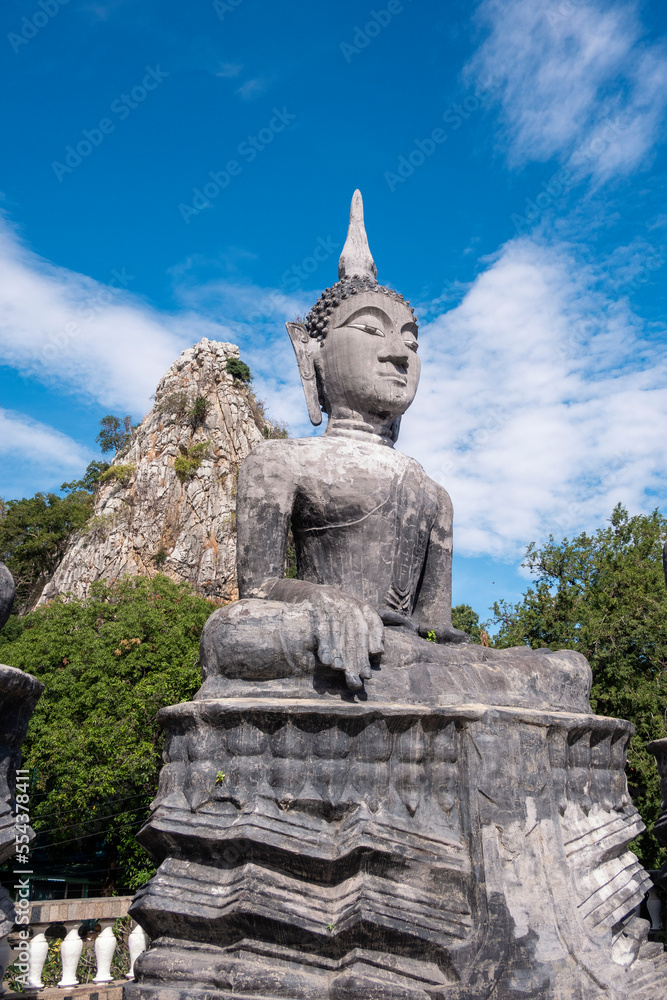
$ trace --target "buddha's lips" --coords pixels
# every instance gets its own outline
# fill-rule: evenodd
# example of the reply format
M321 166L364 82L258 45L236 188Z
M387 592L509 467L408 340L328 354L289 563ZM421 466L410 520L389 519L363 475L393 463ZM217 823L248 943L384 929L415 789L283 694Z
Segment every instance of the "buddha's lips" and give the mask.
M403 386L407 386L408 382L407 376L402 375L396 372L386 372L380 371L379 374L381 377L393 380L399 384Z

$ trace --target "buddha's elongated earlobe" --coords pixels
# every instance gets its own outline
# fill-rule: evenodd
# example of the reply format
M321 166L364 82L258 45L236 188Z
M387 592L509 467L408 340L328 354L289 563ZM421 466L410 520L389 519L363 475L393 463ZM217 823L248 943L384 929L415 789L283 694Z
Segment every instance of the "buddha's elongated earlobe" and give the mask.
M319 346L316 340L310 337L304 325L297 322L287 322L286 327L295 352L298 367L307 404L309 416L312 424L316 426L322 423L322 416L318 396L317 382L314 361L314 352Z

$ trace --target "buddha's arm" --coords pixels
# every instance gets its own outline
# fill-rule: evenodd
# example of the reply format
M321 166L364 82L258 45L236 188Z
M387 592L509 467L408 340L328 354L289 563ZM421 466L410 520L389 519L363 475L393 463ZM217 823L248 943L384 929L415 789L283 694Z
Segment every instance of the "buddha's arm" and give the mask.
M267 580L283 579L287 537L296 487L296 478L291 467L289 452L278 442L271 441L258 446L249 454L241 465L238 482L236 512L237 524L237 565L239 592L241 598L265 596L261 591Z
M453 507L449 495L443 488L438 486L438 515L431 531L423 576L414 611L412 616L422 636L432 631L440 642L466 642L470 639L465 633L453 628L451 618L452 572Z

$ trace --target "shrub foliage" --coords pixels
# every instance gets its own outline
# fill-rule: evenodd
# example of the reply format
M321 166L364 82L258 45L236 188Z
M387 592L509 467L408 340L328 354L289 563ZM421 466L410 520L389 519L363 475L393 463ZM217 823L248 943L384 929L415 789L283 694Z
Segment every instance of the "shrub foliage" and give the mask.
M12 634L0 633L0 661L35 675L47 686L32 718L23 750L25 763L35 777L30 812L38 835L34 857L55 866L71 862L73 856L102 859L106 889L136 887L152 873L151 861L135 840L135 833L147 817L149 803L156 793L163 741L156 719L159 708L190 699L200 684L198 645L202 627L216 605L195 594L190 587L159 575L153 579L127 578L117 584L94 583L86 600L60 598L20 619Z

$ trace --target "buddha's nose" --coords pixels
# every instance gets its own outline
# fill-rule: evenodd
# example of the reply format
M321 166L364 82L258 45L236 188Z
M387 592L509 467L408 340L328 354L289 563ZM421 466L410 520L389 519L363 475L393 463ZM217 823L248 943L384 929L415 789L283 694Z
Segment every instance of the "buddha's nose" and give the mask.
M379 360L384 361L389 361L396 364L407 365L410 352L399 331L394 330L387 335L382 345L383 349L379 356Z

